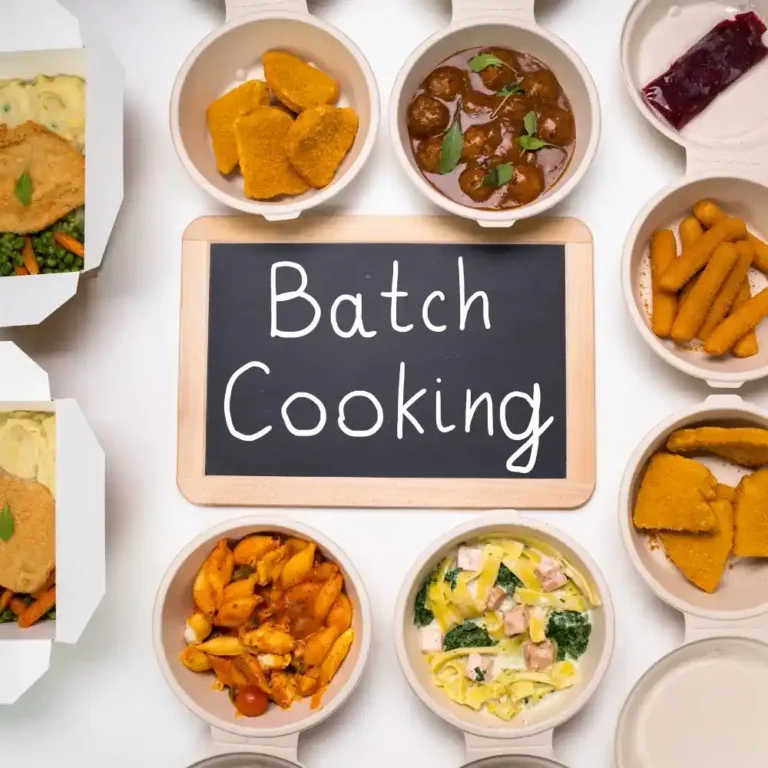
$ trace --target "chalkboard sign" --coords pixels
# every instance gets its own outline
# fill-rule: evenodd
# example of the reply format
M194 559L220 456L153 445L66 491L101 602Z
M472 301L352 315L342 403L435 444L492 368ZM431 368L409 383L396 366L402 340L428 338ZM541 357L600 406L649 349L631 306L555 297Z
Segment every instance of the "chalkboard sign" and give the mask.
M585 415L572 424L576 408L592 413L591 245L584 225L557 223L524 233L485 234L445 220L370 220L362 237L360 219L338 218L291 226L291 233L236 219L205 219L190 228L185 239L180 417L179 484L187 496L201 503L430 506L575 506L591 494L594 461L573 453L594 454L592 428L583 431ZM574 317L573 292L582 297L582 317ZM574 367L574 344L587 356ZM566 229L588 242L565 239Z

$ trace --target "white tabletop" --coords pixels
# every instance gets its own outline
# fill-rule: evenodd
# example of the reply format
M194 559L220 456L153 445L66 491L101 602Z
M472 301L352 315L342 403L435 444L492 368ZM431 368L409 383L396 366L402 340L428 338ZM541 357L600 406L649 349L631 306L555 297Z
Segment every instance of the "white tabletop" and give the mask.
M21 768L46 768L60 764L92 768L183 768L208 754L207 728L172 695L156 665L151 640L150 616L157 586L170 560L188 540L206 528L244 510L197 508L184 501L175 484L180 243L183 230L197 215L227 212L196 187L177 160L168 131L168 101L175 74L193 45L223 20L223 0L70 0L64 3L108 40L126 69L126 198L100 277L86 281L76 298L41 327L6 333L49 370L54 396L77 397L106 451L108 471L108 595L77 646L54 648L52 670L14 706L0 709L0 763ZM556 755L571 768L605 768L612 765L613 738L620 707L629 689L649 665L682 641L682 619L652 595L625 557L617 526L617 492L625 463L640 438L665 415L706 397L707 389L656 360L630 324L620 291L619 266L624 235L638 210L654 192L683 172L682 151L657 135L637 113L624 90L619 68L619 34L630 1L539 0L540 21L569 42L584 58L597 83L603 107L603 137L595 164L577 192L556 213L580 216L595 233L596 289L598 484L593 500L579 512L534 513L566 530L592 553L612 585L618 624L616 653L605 681L586 710L555 734ZM464 762L462 738L425 709L411 693L399 669L393 645L391 621L397 590L413 558L438 534L470 516L467 512L291 510L290 514L325 531L353 556L372 597L375 627L370 666L356 695L342 712L302 739L299 757L308 768L389 768L393 765L456 768ZM449 21L448 0L314 0L310 9L354 38L371 61L382 93L385 119L372 161L338 205L351 214L435 214L404 176L393 159L386 127L387 96L401 63L423 39Z

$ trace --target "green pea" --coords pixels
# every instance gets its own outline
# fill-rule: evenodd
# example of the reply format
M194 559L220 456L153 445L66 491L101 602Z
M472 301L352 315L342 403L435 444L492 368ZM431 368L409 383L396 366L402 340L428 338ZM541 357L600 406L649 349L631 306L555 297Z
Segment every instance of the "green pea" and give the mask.
M0 275L4 276L8 276L12 275L14 271L12 266L8 262L4 262L0 267Z
M50 274L54 271L53 270L47 267L45 267L41 270L42 272L42 274Z
M17 236L15 241L15 245L16 249L20 250L24 249L25 241L23 237L19 237Z
M63 260L65 265L69 267L73 266L75 261L75 256L71 253L67 253L64 258Z
M6 608L0 615L0 620L5 622L12 621L14 616L13 612L10 608Z
M45 614L45 618L49 620L55 620L56 618L56 610L57 609L53 608Z
M13 252L13 260L17 267L18 266L23 266L24 262L23 255L17 252Z
M51 268L53 268L57 266L58 262L58 260L54 257L49 257L46 261L46 265Z

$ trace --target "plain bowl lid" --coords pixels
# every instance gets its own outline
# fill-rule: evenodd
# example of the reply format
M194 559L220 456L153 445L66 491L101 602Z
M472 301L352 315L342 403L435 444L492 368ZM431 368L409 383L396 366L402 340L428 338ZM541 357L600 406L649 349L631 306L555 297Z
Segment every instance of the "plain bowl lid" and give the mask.
M700 768L722 768L727 765L742 768L766 768L765 724L768 720L768 645L754 640L732 637L718 637L685 645L664 657L643 676L628 697L619 721L616 746L616 768L680 768L685 765Z

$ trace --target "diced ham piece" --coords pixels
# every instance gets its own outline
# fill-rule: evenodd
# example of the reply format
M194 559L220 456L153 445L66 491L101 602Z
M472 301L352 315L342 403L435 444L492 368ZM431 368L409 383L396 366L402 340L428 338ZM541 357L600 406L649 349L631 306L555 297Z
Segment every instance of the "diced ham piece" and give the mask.
M444 637L442 632L438 627L428 626L420 629L420 647L422 652L426 653L439 652L443 650L443 643Z
M489 595L486 605L486 610L494 611L498 609L504 601L507 596L506 590L499 586L494 586Z
M524 646L523 652L525 662L527 669L534 671L538 671L549 668L553 665L555 657L555 649L553 644L550 640L546 640L540 643L527 642Z
M529 617L528 612L524 606L518 606L503 614L503 623L505 634L511 636L521 634L526 631L529 621Z
M567 577L564 573L561 566L556 560L544 556L535 570L537 576L541 582L543 589L548 592L553 591L563 586L567 583Z
M485 657L477 653L473 653L468 656L466 663L465 670L466 677L475 682L483 683L490 679L490 670L494 659Z
M483 556L482 548L476 547L459 547L457 557L457 563L459 569L476 572L482 568Z

